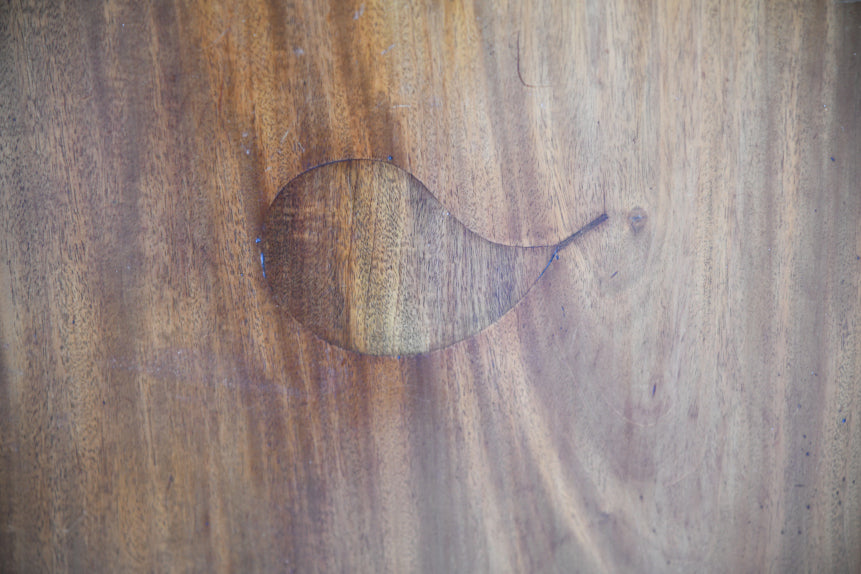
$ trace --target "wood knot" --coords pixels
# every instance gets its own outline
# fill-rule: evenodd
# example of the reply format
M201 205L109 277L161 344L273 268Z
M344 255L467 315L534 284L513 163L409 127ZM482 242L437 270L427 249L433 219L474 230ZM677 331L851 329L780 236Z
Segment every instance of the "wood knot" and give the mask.
M635 207L628 213L628 221L633 232L637 234L645 227L648 217L646 211L640 207Z

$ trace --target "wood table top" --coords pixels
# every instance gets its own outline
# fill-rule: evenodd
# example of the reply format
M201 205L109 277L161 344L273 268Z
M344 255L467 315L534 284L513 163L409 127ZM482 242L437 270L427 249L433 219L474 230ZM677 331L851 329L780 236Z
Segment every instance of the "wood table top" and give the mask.
M861 3L747 1L352 1L119 2L13 0L0 3L0 569L4 572L860 572L861 550Z

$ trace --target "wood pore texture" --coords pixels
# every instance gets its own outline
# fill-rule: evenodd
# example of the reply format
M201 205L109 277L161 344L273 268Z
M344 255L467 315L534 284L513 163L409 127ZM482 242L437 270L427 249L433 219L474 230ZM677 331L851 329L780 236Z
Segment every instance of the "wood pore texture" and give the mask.
M4 572L859 572L861 558L861 3L824 2L358 2L61 2L12 0L0 3L0 569ZM282 187L308 168L342 158L387 159L418 178L455 218L483 238L507 245L554 245L606 210L610 219L566 249L514 309L476 335L439 351L400 359L357 354L326 342L281 309L262 275L258 243L267 209Z

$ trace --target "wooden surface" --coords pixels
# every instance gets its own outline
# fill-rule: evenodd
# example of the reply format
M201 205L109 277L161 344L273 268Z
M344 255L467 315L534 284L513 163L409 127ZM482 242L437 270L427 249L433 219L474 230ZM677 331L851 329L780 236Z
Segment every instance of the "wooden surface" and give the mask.
M476 334L508 312L544 274L563 249L608 218L603 214L555 246L517 247L490 242L465 227L438 202L422 183L389 162L353 159L328 163L304 172L285 186L267 210L260 243L262 273L271 287L275 300L287 314L323 339L342 348L372 355L412 355L439 350Z
M858 572L861 568L861 109L861 4L833 2L398 2L74 3L10 0L0 10L0 571L711 572ZM337 159L389 160L417 178L453 217L483 239L507 245L554 245L606 210L609 220L565 250L515 308L477 334L439 351L408 357L373 357L333 346L282 311L262 273L258 243L269 205L283 186L308 169Z

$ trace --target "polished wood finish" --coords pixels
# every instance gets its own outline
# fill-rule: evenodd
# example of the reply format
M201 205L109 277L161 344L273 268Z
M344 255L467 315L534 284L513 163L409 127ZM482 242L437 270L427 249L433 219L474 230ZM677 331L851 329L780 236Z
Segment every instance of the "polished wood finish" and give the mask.
M438 350L478 333L512 308L558 257L558 252L586 231L586 226L557 246L524 248L493 243L470 231L447 211L420 182L406 172L386 162L366 160L344 160L318 166L298 176L281 191L267 211L261 242L261 267L278 303L288 310L291 316L328 342L350 350L373 355L410 355ZM603 217L587 228L596 228Z
M0 4L0 571L710 572L857 572L861 567L861 166L861 4L834 2L317 2L56 2L14 0ZM487 241L513 246L555 245L605 211L609 219L565 250L513 309L477 334L440 350L410 357L368 356L330 344L284 312L263 275L258 244L269 207L283 186L309 169L338 159L388 160L417 178L462 225Z

